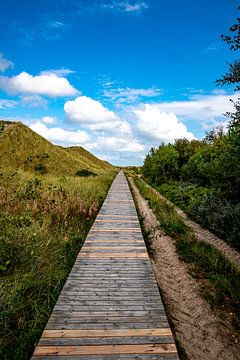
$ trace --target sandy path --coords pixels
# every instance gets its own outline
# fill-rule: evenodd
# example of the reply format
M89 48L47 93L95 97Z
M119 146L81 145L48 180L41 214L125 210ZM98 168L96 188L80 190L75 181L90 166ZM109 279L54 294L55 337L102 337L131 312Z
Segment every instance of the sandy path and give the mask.
M154 254L151 260L155 275L163 296L169 315L170 319L173 324L176 338L184 349L189 360L233 360L240 359L240 345L235 343L230 337L228 328L229 324L222 321L213 314L208 304L200 295L200 287L197 281L188 273L188 269L186 264L179 260L175 249L174 240L167 236L163 235L161 231L157 229L158 221L146 202L141 196L132 179L129 180L136 200L140 215L144 220L144 227L151 232L152 240L152 246L154 250Z

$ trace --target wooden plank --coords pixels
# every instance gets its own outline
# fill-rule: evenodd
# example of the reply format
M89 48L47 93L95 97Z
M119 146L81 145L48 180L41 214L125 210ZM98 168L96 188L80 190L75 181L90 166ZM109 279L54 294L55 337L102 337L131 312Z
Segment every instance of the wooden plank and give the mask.
M116 247L110 246L93 246L89 245L84 247L84 251L86 251L86 249L93 250L118 250L116 251L123 250L140 250L144 250L147 248L138 246L139 247L133 246L129 246L127 247L123 246L119 247L115 246Z
M114 354L116 355L81 355L81 357L71 356L62 356L58 355L54 356L55 355L43 356L33 356L32 360L81 360L121 360L152 360L178 360L178 356L175 354L167 354L163 355L155 354L142 354L132 355L126 354L128 355L121 354L123 355Z
M170 344L175 342L172 336L163 336L159 337L109 337L87 338L41 338L39 345L44 345L50 346L54 345L56 346L59 345L102 345L117 344L145 344L149 343L162 344Z
M171 336L172 334L170 328L155 328L153 329L134 329L112 330L57 330L45 330L42 335L42 337L55 337L59 338L63 337L66 338L70 337L71 338L75 337L79 338L86 337L121 337L128 336L126 337L149 336Z
M91 258L147 258L148 256L148 254L147 253L143 253L137 254L138 253L133 254L125 253L89 253L82 251L78 256L78 257Z
M101 222L108 223L112 222L116 223L114 222L121 223L139 223L139 221L137 220L122 220L108 219L109 220L103 219L96 219L95 222Z
M35 356L40 355L95 355L128 354L176 354L176 349L175 344L161 344L163 345L155 344L141 344L139 345L108 345L86 346L38 346L34 353Z
M123 232L125 231L130 232L134 232L136 231L141 232L141 231L140 227L136 227L138 228L111 228L113 229L107 228L93 228L91 229L91 233L94 232Z
M138 219L137 215L132 215L116 214L109 214L99 213L99 216L98 214L97 218L102 217L109 217L120 218L124 218L128 219L129 218L133 218Z
M63 324L64 323L58 324L52 324L48 323L46 327L46 329L55 329L62 330L64 329L69 330L78 328L79 329L117 329L115 328L122 329L128 328L131 329L139 329L144 328L161 327L159 328L165 327L169 327L169 325L167 321L162 322L160 321L145 322L139 323L134 322L120 323L116 322L104 323L86 323L88 324L82 323L68 323L67 321Z

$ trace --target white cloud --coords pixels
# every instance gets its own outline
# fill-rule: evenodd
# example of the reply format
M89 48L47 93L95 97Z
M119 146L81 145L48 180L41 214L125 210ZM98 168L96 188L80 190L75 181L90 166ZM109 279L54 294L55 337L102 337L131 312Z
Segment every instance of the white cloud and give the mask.
M137 117L137 129L147 140L167 143L169 142L173 142L175 139L180 138L194 139L194 135L188 131L187 127L183 123L179 121L174 113L170 112L164 112L159 109L158 105L145 104L144 109L134 111Z
M81 123L96 124L100 122L111 122L118 119L114 112L109 110L103 106L100 102L85 96L81 96L72 101L67 101L64 106L64 109L69 119L74 122Z
M4 54L0 53L0 72L2 72L2 73L6 71L9 68L13 68L14 66L13 62L4 58Z
M158 97L162 92L159 88L155 87L151 87L153 88L146 88L148 89L140 88L124 88L110 89L112 90L106 89L103 91L103 95L108 98L115 102L116 101L120 103L133 103L138 101L142 98L149 98Z
M53 73L42 75L32 76L26 72L22 72L17 75L12 77L0 76L0 89L10 94L30 94L47 95L52 97L67 96L71 96L75 95L79 93L69 82L65 77L59 77Z
M103 151L120 152L130 152L134 153L144 151L145 147L145 146L138 142L138 140L131 137L129 138L124 137L106 136L101 136L96 139L96 141L90 144L89 144L84 145L90 150L94 150L94 149Z
M48 102L46 99L39 95L35 94L33 95L26 95L20 96L21 101L23 106L38 107L40 107L47 108Z
M88 134L84 131L77 130L75 131L66 130L59 127L48 128L47 126L40 121L37 121L37 122L31 125L30 128L37 133L50 141L51 141L58 144L60 143L69 145L73 144L77 145L76 144L80 145L85 143L89 141L90 139ZM45 119L46 121L46 116Z
M81 124L84 127L90 130L95 131L113 132L117 133L121 135L126 134L131 134L131 129L130 125L126 121L119 118L114 112L103 106L100 102L85 96L80 96L74 100L65 102L64 109L69 120L75 123Z
M2 110L4 109L16 107L18 103L16 101L8 99L0 99L0 109Z
M154 105L162 112L172 112L182 119L203 121L202 122L217 120L217 118L222 117L225 112L233 110L233 105L230 101L230 99L236 100L239 98L240 94L236 94L238 93L228 95L220 91L215 91L210 95L199 95L201 94L191 96L189 100L185 101L165 102Z
M110 151L119 152L138 152L142 151L146 148L136 140L132 133L132 129L130 125L126 120L122 119L112 111L103 106L100 102L85 96L81 96L72 101L67 101L64 106L65 111L69 120L79 124L83 127L93 132L94 141L85 145L90 150ZM96 131L101 131L101 136L96 135Z
M58 120L54 117L48 116L43 116L41 119L41 121L45 124L52 124L56 122Z

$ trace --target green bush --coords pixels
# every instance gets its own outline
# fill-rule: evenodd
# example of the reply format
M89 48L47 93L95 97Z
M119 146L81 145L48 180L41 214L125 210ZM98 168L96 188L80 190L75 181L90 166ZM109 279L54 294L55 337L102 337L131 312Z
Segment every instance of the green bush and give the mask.
M97 174L87 169L80 169L82 170L78 170L75 175L81 177L82 177L95 176L93 177L97 176Z
M41 174L42 174L42 175L47 173L47 168L44 164L40 163L39 162L36 166L35 164L34 171L35 171Z
M233 204L225 199L213 194L207 194L199 198L198 201L192 202L188 208L187 213L196 221L200 223L205 227L209 229L216 234L240 250L240 204Z

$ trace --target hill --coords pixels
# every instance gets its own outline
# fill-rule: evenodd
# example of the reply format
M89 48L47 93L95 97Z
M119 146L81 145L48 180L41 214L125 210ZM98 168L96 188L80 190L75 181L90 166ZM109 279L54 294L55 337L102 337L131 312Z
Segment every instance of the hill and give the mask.
M49 173L55 175L75 175L77 171L84 169L97 173L113 168L110 164L99 159L89 152L81 147L74 147L66 148L54 145L42 137L20 122L13 122L0 120L0 164L1 168L9 168L20 169L26 171L42 173Z
M82 159L86 160L87 159L89 166L91 166L94 170L94 168L98 169L105 168L112 168L112 165L110 164L106 161L101 160L85 149L80 146L74 146L72 147L68 147L64 148L68 153L74 156L78 159L80 160Z

